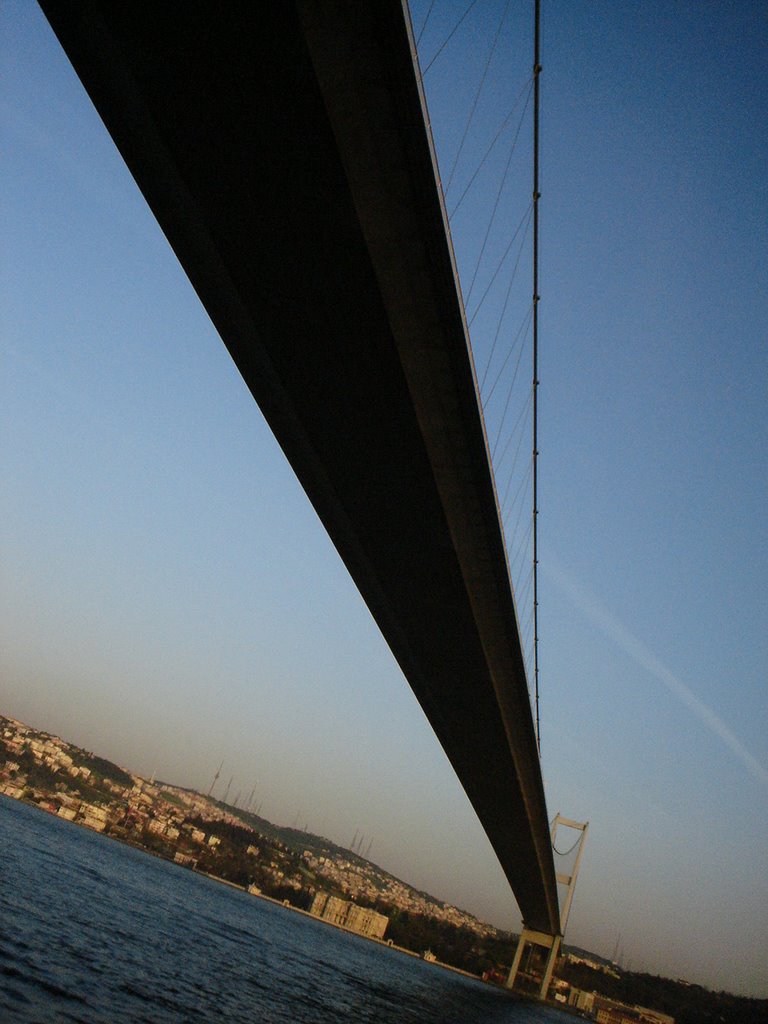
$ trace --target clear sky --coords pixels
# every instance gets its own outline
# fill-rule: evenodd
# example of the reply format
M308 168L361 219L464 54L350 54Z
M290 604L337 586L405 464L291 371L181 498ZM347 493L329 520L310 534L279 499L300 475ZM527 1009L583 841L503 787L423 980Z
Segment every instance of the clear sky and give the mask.
M768 22L763 3L544 2L542 54L540 537L542 744L548 807L591 825L567 939L609 956L620 941L625 965L768 997L764 944L768 929L767 469ZM0 377L0 469L2 482L0 711L64 736L135 770L206 790L222 758L220 789L234 775L230 797L256 786L265 816L349 842L357 829L373 840L372 858L396 874L503 927L519 927L518 911L489 845L404 679L42 16L28 0L5 0L1 12L2 373ZM452 218L453 239L471 316L516 226L525 221L530 195L530 104L472 293L471 282L531 73L531 4L511 0L454 175L451 170L504 8L502 0L477 3L424 76L449 210L453 211L492 137L514 107L509 126ZM479 377L485 372L515 248L471 326ZM525 321L531 281L526 248L493 358L500 364ZM467 7L438 0L419 43L425 69ZM504 382L486 408L490 439L511 437L511 417L500 427ZM430 4L421 0L411 10L418 35ZM511 547L517 542L515 509L506 521ZM530 599L519 581L521 618ZM511 460L497 472L504 491Z

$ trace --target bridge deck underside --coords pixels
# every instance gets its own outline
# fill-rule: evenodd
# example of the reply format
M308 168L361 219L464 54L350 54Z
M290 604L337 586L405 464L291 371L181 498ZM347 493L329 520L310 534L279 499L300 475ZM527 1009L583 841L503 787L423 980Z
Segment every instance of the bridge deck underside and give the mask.
M531 929L558 932L557 897L543 790L516 616L462 310L407 20L398 3L313 3L223 4L193 0L148 6L91 0L42 0L43 9L387 640L481 820Z

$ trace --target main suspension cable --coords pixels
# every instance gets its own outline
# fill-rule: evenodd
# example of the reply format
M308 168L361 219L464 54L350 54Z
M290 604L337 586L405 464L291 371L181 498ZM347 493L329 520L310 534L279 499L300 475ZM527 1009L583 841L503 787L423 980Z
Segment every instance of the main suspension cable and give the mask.
M557 848L554 842L552 842L552 848L555 853L563 857L567 857L578 846L581 841L582 837L580 834L579 836L573 844L567 851L563 852L558 849Z
M540 758L541 749L539 700L538 617L538 480L537 469L538 447L538 318L539 204L539 121L540 99L540 0L535 0L534 53L533 78L534 86L533 135L533 311L532 332L533 370L532 457L533 461L532 490L533 518L533 611L534 633L533 639L536 738Z

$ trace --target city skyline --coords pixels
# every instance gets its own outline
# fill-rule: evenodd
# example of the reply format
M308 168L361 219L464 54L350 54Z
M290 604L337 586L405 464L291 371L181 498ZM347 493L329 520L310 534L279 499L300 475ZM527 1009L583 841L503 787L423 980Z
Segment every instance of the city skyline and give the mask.
M549 809L592 824L566 941L610 956L619 932L631 965L762 997L768 985L759 942L768 929L767 850L762 820L766 799L766 403L768 312L764 270L766 74L760 70L767 26L755 3L733 12L619 3L596 10L544 4L541 503L542 760ZM2 126L11 150L2 172L5 237L1 453L4 483L2 712L68 739L140 772L205 791L222 757L247 793L258 779L265 816L346 841L356 828L376 837L373 858L395 874L502 927L518 929L517 907L473 812L397 666L36 6L15 1L4 6ZM503 5L471 14L424 79L444 178L463 123L450 112L468 107ZM451 4L435 9L421 43L423 68L462 12ZM451 228L466 291L481 230L456 218ZM530 58L522 32L528 6L509 42L523 80ZM417 33L426 19L427 3L411 7Z

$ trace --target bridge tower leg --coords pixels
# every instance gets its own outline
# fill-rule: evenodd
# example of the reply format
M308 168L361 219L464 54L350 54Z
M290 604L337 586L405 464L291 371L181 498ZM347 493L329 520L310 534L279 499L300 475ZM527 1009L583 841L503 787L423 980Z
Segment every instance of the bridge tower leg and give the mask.
M551 946L547 957L545 969L539 993L539 998L544 1001L547 997L554 969L561 944L562 936L555 936Z
M525 947L524 933L520 935L506 984L506 987L513 989L523 952Z

